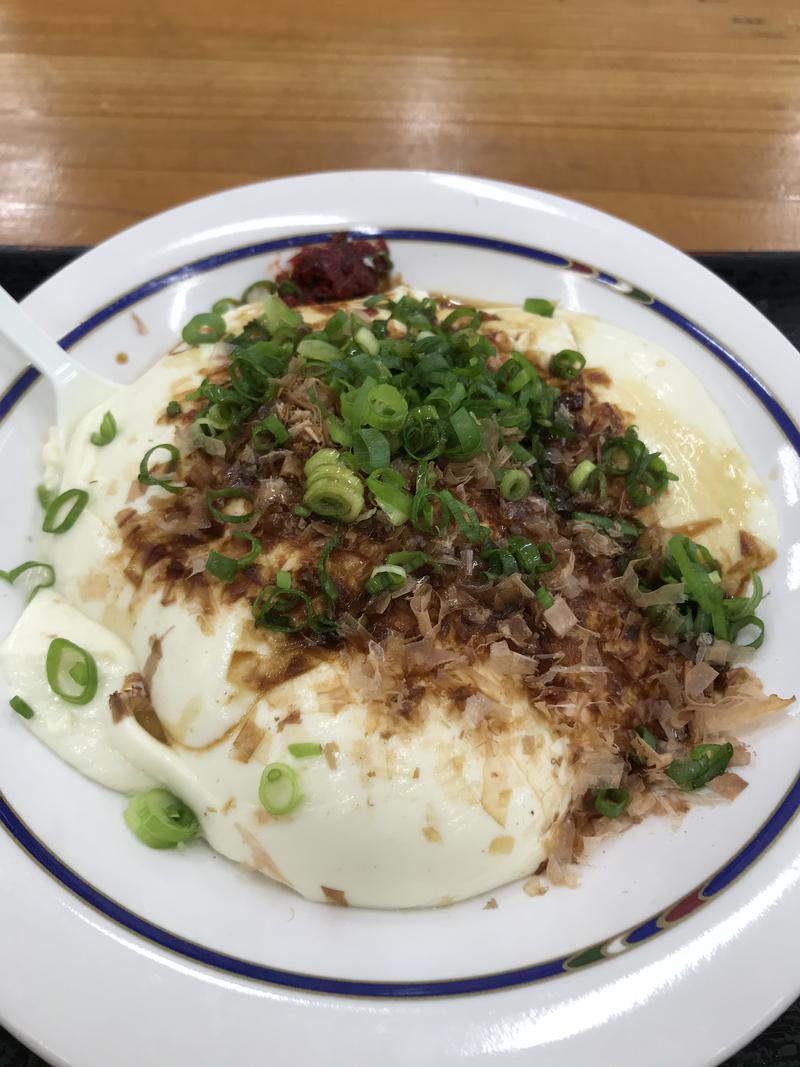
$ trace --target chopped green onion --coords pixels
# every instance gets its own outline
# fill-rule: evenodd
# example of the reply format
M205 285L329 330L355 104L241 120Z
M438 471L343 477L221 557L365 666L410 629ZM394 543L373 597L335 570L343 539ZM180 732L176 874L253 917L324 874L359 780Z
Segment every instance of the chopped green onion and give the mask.
M352 436L353 444L353 453L358 467L368 473L379 468L384 468L389 465L391 457L391 449L388 439L382 431L371 428L363 428L354 432Z
M517 469L513 469L505 472L502 476L499 485L499 491L501 496L505 499L511 501L517 501L526 496L530 488L531 478L525 471Z
M342 356L341 350L334 345L318 337L305 337L297 347L297 355L304 362L330 363L335 360L340 360Z
M55 495L54 490L48 490L43 484L37 485L36 492L37 498L42 509L46 511L53 500Z
M733 746L729 743L723 744L701 744L692 748L688 757L675 759L666 769L666 773L682 791L692 791L702 787L715 778L724 773L733 755Z
M405 570L402 566L387 563L375 567L369 579L365 582L364 589L371 596L376 596L388 590L394 590L400 588L408 576Z
M157 849L170 849L186 843L198 835L200 828L199 822L193 811L182 801L165 789L154 788L131 799L124 813L124 820L129 829L147 846Z
M289 634L298 633L307 628L315 632L328 631L335 625L329 617L315 615L310 597L303 591L296 588L280 589L275 586L266 586L261 590L252 606L252 614L256 626L275 631Z
M289 440L290 435L284 424L273 415L268 415L256 425L251 432L251 445L256 453L263 454L270 451L278 445L282 445Z
M274 816L283 816L289 814L299 806L303 799L300 788L298 775L292 768L283 763L272 763L265 767L261 777L258 794L261 805L270 814Z
M268 294L259 298L263 306L263 319L271 334L275 334L284 327L296 328L303 325L302 315L291 309L277 296L273 294Z
M293 743L288 745L288 751L295 759L302 759L320 756L322 753L322 745L318 743L308 742Z
M555 602L553 597L549 591L543 586L539 586L536 591L536 598L541 607L546 610L553 606Z
M498 372L499 381L503 384L506 392L513 396L523 395L526 388L543 394L544 386L533 364L524 356L518 352L512 352L507 361L503 364ZM553 390L554 395L558 390Z
M310 477L321 468L340 463L341 459L340 453L333 449L329 448L324 448L315 453L307 460L304 470L307 477Z
M220 553L213 549L207 558L205 570L223 582L230 582L235 578L239 570L238 564L238 560Z
M607 441L601 451L601 467L604 475L623 478L627 495L636 508L643 507L657 500L666 490L670 481L677 480L677 475L669 471L659 453L651 453L643 442L639 439L636 426L627 429L624 435Z
M481 321L480 313L476 309L464 306L460 306L451 311L441 323L441 330L449 330L453 332L459 332L465 330L473 330L477 329Z
M311 515L311 511L307 508L302 505L298 505L292 508L292 513L299 517L305 518Z
M337 530L328 540L323 547L317 567L318 577L325 601L329 618L333 616L338 598L338 590L333 580L327 571L327 567L330 556L341 540L341 530Z
M90 442L99 447L107 446L115 437L117 433L117 426L115 418L111 412L107 411L102 418L99 431L93 432L90 436Z
M445 435L444 425L440 421L437 408L429 403L410 410L402 432L404 447L409 456L418 461L424 461L440 455L444 447Z
M166 414L168 417L173 418L181 414L182 410L181 404L175 400L171 400L166 407Z
M216 343L225 335L226 327L222 315L215 313L202 313L193 317L187 325L183 328L182 337L187 344L194 346L205 343Z
M367 487L374 497L376 502L393 525L398 526L408 521L411 515L413 499L405 488L405 479L400 472L390 467L381 467L371 473L367 479Z
M677 533L671 537L667 544L667 553L679 571L687 596L697 604L700 611L709 621L710 625L704 628L713 630L714 635L717 639L726 641L730 639L730 629L724 601L724 591L719 584L713 582L710 577L711 561L710 554L684 536ZM718 565L714 565L713 569L718 569Z
M362 415L363 422L376 429L389 432L395 432L401 429L405 421L408 411L408 402L395 386L384 384L379 384L371 387L366 397Z
M375 336L370 328L366 326L362 326L356 330L354 337L354 341L359 345L370 355L374 357L378 355L380 346L378 340Z
M240 302L231 297L225 297L215 302L212 307L212 313L218 315L224 316L228 312L240 306Z
M522 466L528 466L536 462L534 454L518 443L513 443L508 446L511 457L514 461Z
M70 489L62 493L53 499L48 506L42 524L42 530L47 533L56 534L61 534L69 530L75 523L87 504L90 496L87 491L79 489ZM59 517L65 506L72 501L70 508L59 522Z
M477 455L483 447L483 438L481 429L474 415L465 408L460 408L451 415L447 421L447 437L445 455L449 458L459 462L465 462Z
M389 554L386 558L386 563L392 565L402 567L408 574L426 565L430 565L436 568L437 564L427 553L415 550L409 551L400 551Z
M426 396L426 405L433 406L441 418L446 418L456 411L467 398L467 391L465 387L459 380L447 386L435 389Z
M595 796L595 809L599 814L608 818L618 818L626 809L630 801L630 797L627 791L620 788L614 789L604 789L598 790Z
M450 520L454 522L459 534L465 537L469 542L474 544L485 541L490 531L480 524L476 511L472 507L461 502L448 490L443 490L438 493L444 522L444 529L449 528Z
M523 309L527 312L549 318L553 316L556 305L552 302L542 298L529 298L524 301Z
M39 589L47 588L53 586L55 582L55 572L53 566L49 564L31 560L21 564L9 571L0 570L0 579L12 584L24 573L36 569L41 569L44 573L42 579L32 587L27 600L31 601Z
M34 710L18 695L11 698L9 702L12 709L23 718L28 720L34 717Z
M46 677L51 690L67 702L78 705L88 704L95 696L98 685L98 676L96 662L89 652L65 638L55 638L50 643L46 657ZM65 687L66 676L79 686L78 692L69 691ZM85 673L77 675L84 681L77 681L73 672L76 666L81 666Z
M555 552L550 542L533 542L523 535L514 535L508 539L507 546L516 558L520 571L529 575L549 572L555 568L557 561Z
M236 514L228 512L216 506L216 501L229 500L243 500L252 505L255 497L251 491L243 488L232 487L224 489L206 491L206 502L209 513L217 522L237 524L250 522L256 513L252 507L248 512Z
M551 357L549 368L552 375L572 381L577 379L586 365L586 359L579 351L564 349Z
M289 571L281 569L276 573L275 584L279 590L287 590L292 588L292 577Z
M636 734L650 747L655 750L657 750L657 740L654 734L644 725L640 724L635 729Z
M595 463L588 459L582 461L576 466L567 479L567 485L572 493L579 493L585 488L593 473L597 468Z
M611 536L616 536L628 538L638 538L644 528L640 524L618 518L614 518L582 512L573 512L571 516L573 520L587 523L605 531Z
M180 453L177 447L168 443L164 443L153 446L145 453L140 463L138 479L141 483L150 486L157 486L170 493L175 494L183 491L186 487L171 483L165 479L156 478L150 471L150 459L152 455L160 450L166 451L170 458L167 463L167 473L174 473L180 458Z
M305 464L306 485L302 504L317 514L343 522L352 522L357 518L364 506L364 485L360 478L346 466L339 453L332 449L322 449L311 457Z
M206 570L221 581L229 582L233 580L239 572L255 561L261 553L262 547L260 540L251 533L244 531L233 531L231 536L238 539L247 540L250 544L250 549L246 554L238 558L226 556L214 550L210 551L206 564Z
M244 304L255 303L276 293L277 287L275 283L269 280L259 280L246 288L242 294L241 303Z
M481 554L481 560L487 564L487 576L505 576L518 572L517 562L513 554L506 549L497 546L493 546L484 550Z

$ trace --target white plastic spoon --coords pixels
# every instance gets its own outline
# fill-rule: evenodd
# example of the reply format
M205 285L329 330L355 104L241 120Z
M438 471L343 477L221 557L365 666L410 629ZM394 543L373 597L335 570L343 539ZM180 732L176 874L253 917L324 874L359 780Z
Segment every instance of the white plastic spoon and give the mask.
M32 363L51 383L56 393L57 421L63 447L80 418L120 388L110 381L73 362L69 356L28 314L13 297L0 287L0 342L15 352L26 362Z

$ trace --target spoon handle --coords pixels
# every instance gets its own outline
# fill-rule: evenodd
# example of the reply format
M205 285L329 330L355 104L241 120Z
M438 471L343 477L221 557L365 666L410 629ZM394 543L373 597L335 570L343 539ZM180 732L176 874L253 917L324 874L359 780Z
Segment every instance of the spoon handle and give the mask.
M67 436L80 418L104 399L109 398L116 389L114 384L75 363L69 356L23 309L4 289L0 286L0 342L17 353L23 361L32 363L53 385L56 395L58 422L63 437Z

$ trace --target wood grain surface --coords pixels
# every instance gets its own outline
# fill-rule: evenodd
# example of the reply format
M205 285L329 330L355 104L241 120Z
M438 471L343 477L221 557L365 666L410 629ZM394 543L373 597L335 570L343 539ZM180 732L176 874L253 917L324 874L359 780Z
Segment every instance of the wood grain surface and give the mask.
M201 195L255 180L317 170L372 166L448 169L537 186L611 211L689 250L800 248L800 3L795 0L416 0L384 4L344 0L0 0L0 244L91 244L152 213Z

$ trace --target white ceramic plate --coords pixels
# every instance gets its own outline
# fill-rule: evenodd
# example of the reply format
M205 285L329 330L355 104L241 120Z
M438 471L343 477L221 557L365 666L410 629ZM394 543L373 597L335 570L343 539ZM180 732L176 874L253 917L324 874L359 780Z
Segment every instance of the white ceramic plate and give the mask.
M483 898L440 910L390 914L312 904L197 847L182 855L143 850L122 825L123 799L83 779L41 746L10 711L0 718L0 1010L3 1022L48 1059L81 1067L126 1067L149 1062L185 1067L265 1061L271 1066L412 1064L442 1067L463 1063L699 1067L717 1063L775 1016L800 989L796 947L800 926L800 786L797 775L800 726L794 713L758 732L748 788L734 804L695 810L676 831L664 820L649 821L591 857L578 890L557 889L532 900L516 884L495 893L499 908L485 912ZM349 229L385 235L399 271L414 285L497 301L520 302L528 295L546 296L618 323L670 348L692 366L727 414L772 496L782 524L779 559L767 575L767 642L757 666L771 689L787 695L800 686L795 630L800 582L800 435L791 418L800 415L800 357L771 325L724 284L675 249L607 215L539 192L460 176L401 172L357 172L309 176L256 185L197 201L136 226L82 257L27 298L27 308L84 363L128 382L166 350L190 315L257 278L279 257L319 236ZM0 559L5 567L29 557L41 443L54 411L48 386L0 355L0 487L4 501ZM7 633L22 607L16 590L0 592L0 630Z

